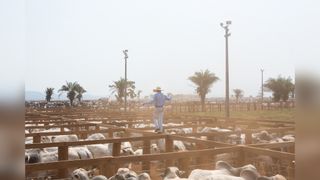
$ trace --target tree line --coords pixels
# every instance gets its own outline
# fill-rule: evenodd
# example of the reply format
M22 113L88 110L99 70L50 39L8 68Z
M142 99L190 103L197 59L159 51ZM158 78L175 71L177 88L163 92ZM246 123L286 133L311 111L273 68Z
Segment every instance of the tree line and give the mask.
M264 87L267 92L272 92L273 100L273 101L277 102L282 101L286 101L288 100L290 96L294 99L294 94L295 86L290 77L283 77L279 75L277 78L269 78L263 85L263 89ZM188 79L196 85L195 90L199 96L202 106L202 111L204 111L205 107L205 102L206 96L210 91L211 88L213 84L219 80L219 77L218 77L213 73L208 70L203 71L202 69L201 71L195 72L194 75L190 76ZM242 98L244 93L243 90L239 89L233 89L236 98L236 102L238 102L240 98Z
M285 77L279 76L276 78L269 78L263 85L263 86L267 92L272 92L273 100L274 102L283 101L287 101L290 97L294 98L294 94L295 86L290 77ZM199 95L203 111L207 94L211 91L212 85L221 79L213 73L207 69L198 71L188 78L195 86L195 92ZM117 102L121 104L124 102L125 92L125 88L127 85L127 97L132 99L136 98L140 98L142 91L140 90L136 90L135 82L127 79L127 83L123 77L118 80L113 82L109 87L112 95L115 95ZM66 93L72 107L75 99L81 102L83 94L87 92L78 82L67 82L57 91L60 92L59 97L62 93ZM238 88L233 90L237 103L239 99L243 97L244 91ZM46 101L49 103L54 92L54 88L47 88L45 92L46 92Z
M59 96L63 93L67 93L67 98L69 99L71 107L72 105L73 107L73 103L76 98L80 103L83 97L83 94L87 92L78 82L69 82L67 81L65 85L61 85L63 86L57 91L60 92ZM48 87L45 92L46 94L46 101L49 102L50 102L54 93L54 88L50 87Z
M61 85L63 86L57 91L60 93L59 96L63 94L64 93L66 93L67 97L69 100L71 106L75 105L74 104L74 100L78 100L80 103L83 97L83 94L87 92L77 81L73 82L69 82L67 81L65 85ZM126 83L125 84L125 79L121 78L117 81L113 81L113 84L109 85L110 91L111 89L111 94L115 95L117 101L121 104L124 102L125 91L125 87ZM142 92L141 90L135 91L135 82L133 81L129 81L128 79L127 84L127 96L128 96L132 99L137 97L139 99ZM45 89L46 96L45 98L47 102L50 102L54 93L54 88L50 87L49 87Z

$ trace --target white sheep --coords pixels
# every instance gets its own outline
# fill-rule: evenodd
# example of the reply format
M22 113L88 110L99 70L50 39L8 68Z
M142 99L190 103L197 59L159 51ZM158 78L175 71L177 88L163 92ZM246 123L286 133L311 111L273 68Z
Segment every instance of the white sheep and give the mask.
M162 174L163 180L188 180L185 178L181 178L179 177L185 173L184 171L180 171L177 167L167 167L163 175Z
M108 180L108 178L104 176L101 175L97 176L94 177L90 179L90 178L92 175L92 171L88 171L82 168L80 168L75 170L74 170L71 175L71 178L74 180Z
M245 170L249 170L253 172L257 173L257 171L255 167L253 165L249 164L241 167L235 168L226 162L222 161L218 161L216 164L216 169L214 170L208 170L196 169L191 172L189 176L189 179L195 180L198 179L205 179L209 177L211 177L208 179L211 179L218 176L222 178L223 177L227 178L229 176L240 176L241 171ZM214 179L217 180L221 180L219 179Z
M110 148L110 145L98 144L91 144L86 146L88 149L92 154L94 158L97 158L107 156L112 156L112 148Z
M90 134L92 135L88 136L86 140L101 140L106 139L104 135L101 133L93 133L95 134Z
M78 141L78 136L74 134L70 134L72 135L64 135L52 136L51 138L51 142L74 142Z

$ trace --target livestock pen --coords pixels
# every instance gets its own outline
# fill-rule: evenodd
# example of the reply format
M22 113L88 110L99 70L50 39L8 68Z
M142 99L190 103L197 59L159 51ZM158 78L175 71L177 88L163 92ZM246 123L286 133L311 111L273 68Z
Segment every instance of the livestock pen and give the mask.
M160 175L166 167L174 165L187 172L186 176L194 169L198 168L209 169L215 169L214 164L219 160L225 160L235 166L239 166L250 163L255 165L259 170L262 175L270 175L278 173L284 175L289 180L294 180L295 157L294 152L294 142L269 143L253 144L252 139L252 134L260 131L265 130L271 133L283 134L290 133L294 134L294 123L288 122L261 120L254 121L243 119L229 119L229 121L223 118L210 116L206 117L182 114L167 114L165 128L169 133L171 129L179 129L188 128L192 129L191 133L183 134L157 134L153 132L152 121L150 113L140 112L131 112L126 114L121 112L107 112L99 110L94 110L86 109L85 111L77 110L74 111L70 110L26 112L26 129L31 131L24 136L33 138L33 143L24 145L26 149L40 149L54 147L58 148L58 161L54 162L30 164L26 164L26 175L26 179L37 178L32 176L32 173L39 171L56 170L58 173L52 178L70 178L68 169L83 167L93 167L97 168L98 172L109 177L115 173L118 167L123 167L125 164L132 163L132 169L138 172L147 172L151 174L152 179L160 179ZM68 160L68 152L70 147L86 146L91 144L112 144L112 155L108 157L90 159L72 160ZM245 145L230 144L224 141L217 141L216 137L225 137L234 133L237 127L241 127L245 136ZM41 137L48 136L70 135L75 134L84 140L73 142L61 142L41 143ZM143 148L143 154L130 156L122 155L120 145L124 142L137 142L139 148ZM186 143L194 143L194 147L185 151L175 151L174 146L174 141L180 141ZM215 128L213 127L228 128L232 132L218 132L200 133L198 130L206 127ZM150 145L155 142L159 142L161 140L164 144L164 151L156 153L151 153ZM94 133L103 133L108 138L103 140L85 140L85 138ZM31 132L35 129L49 129L51 128L59 128L60 132ZM65 127L71 130L65 132ZM139 128L139 124L145 125ZM115 137L114 133L119 133Z
M42 144L26 145L26 148L42 148L52 146L59 147L59 162L32 164L26 164L26 174L36 171L41 171L53 169L59 169L59 174L56 178L68 178L68 173L67 169L89 166L98 167L100 174L103 174L109 177L115 173L117 168L122 166L122 164L133 162L138 162L142 164L142 166L138 171L150 172L152 179L160 179L159 173L164 170L162 168L174 165L187 172L187 173L196 168L214 169L214 162L219 160L218 155L222 155L230 154L228 161L234 165L239 166L249 163L255 164L260 159L252 159L251 155L262 155L277 159L277 164L273 166L272 172L268 171L260 171L264 175L269 175L275 173L283 174L290 180L294 179L294 161L295 157L294 154L246 146L231 146L225 147L218 143L207 141L193 139L189 140L195 142L204 149L184 152L173 152L172 145L174 140L183 140L177 136L167 135L155 135L157 136L143 137L136 137L132 139L125 138L109 140L75 143ZM87 160L81 160L67 161L67 155L68 147L71 146L89 144L92 143L114 143L113 148L113 157L99 158ZM119 157L120 143L124 141L143 140L147 145L150 140L158 138L165 138L166 142L166 152L158 154L148 154L148 148L145 148L146 153L140 156L127 156ZM212 148L218 145L219 148ZM154 161L158 161L155 165Z

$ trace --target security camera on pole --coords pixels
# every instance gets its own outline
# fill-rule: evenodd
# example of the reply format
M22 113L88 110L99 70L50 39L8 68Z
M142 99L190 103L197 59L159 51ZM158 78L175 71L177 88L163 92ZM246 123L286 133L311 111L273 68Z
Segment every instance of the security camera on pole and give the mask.
M225 31L225 36L224 34L225 39L225 43L226 47L225 46L226 69L225 74L226 72L226 91L225 104L225 108L226 114L225 115L228 120L230 116L229 107L229 70L228 53L228 37L232 34L230 33L229 32L229 25L231 25L231 21L226 21L226 23L220 23L220 25Z
M124 60L125 58L125 86L124 101L125 101L124 104L125 108L124 106L125 112L127 112L127 65L128 53L127 55L128 51L129 50L123 50L124 56L125 54Z
M260 70L261 72L261 103L263 103L264 99L264 90L263 87L264 89L263 85L264 87L263 82L263 77L264 69L261 68Z

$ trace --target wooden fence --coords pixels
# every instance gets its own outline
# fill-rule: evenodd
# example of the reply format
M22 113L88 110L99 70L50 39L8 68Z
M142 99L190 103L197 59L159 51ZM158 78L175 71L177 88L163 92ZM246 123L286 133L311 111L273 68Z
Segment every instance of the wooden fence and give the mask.
M111 114L124 114L124 105L108 105L100 109L96 109L90 106L86 107L64 107L42 108L29 108L31 107L26 108L28 112L36 113L39 112L44 112L52 115L58 113L72 112L70 113L79 112L94 112L96 113L103 112ZM265 103L257 102L242 102L236 103L231 101L229 105L231 111L247 111L270 110L277 110L290 109L295 108L295 101L289 101L285 102L263 102ZM177 102L168 103L167 110L173 113L190 112L202 112L202 107L200 102L192 102L185 102L181 103ZM140 104L132 104L127 107L127 113L150 113L154 110L152 106L143 106ZM206 112L221 112L225 110L225 102L206 102L204 108Z
M264 169L263 174L268 175L272 173L277 173L285 175L288 180L293 180L295 164L293 163L295 158L294 142L273 143L261 144L252 144L252 134L264 130L281 134L290 133L294 133L295 127L295 122L261 120L231 119L227 120L221 117L203 116L192 116L181 113L177 114L167 114L166 123L177 123L173 125L166 126L166 129L179 128L192 128L192 133L171 135L165 134L157 134L150 132L153 128L148 127L138 128L133 128L138 124L147 124L152 123L152 114L148 112L132 112L125 114L121 112L108 112L101 110L69 110L26 112L26 130L39 129L60 128L60 132L30 133L26 134L26 137L33 137L33 144L26 144L25 149L56 147L58 148L58 162L31 164L26 164L26 174L29 175L37 171L44 171L53 169L58 171L56 178L65 178L69 176L68 169L91 166L97 167L100 173L109 177L115 173L118 167L130 162L141 164L140 171L151 173L152 179L158 179L159 172L154 170L154 166L158 166L162 172L164 167L175 165L188 173L193 169L197 168L214 169L214 163L225 154L229 154L227 160L236 166L241 166L248 163L253 163L257 166L260 166L261 161L255 158L261 156L267 156L272 158L277 163L270 165L265 165L270 169ZM81 146L92 144L105 144L112 143L112 157L108 157L83 160L68 160L68 153L69 147ZM227 136L236 132L218 133L199 133L196 129L205 127L221 127L228 128L243 127L243 132L246 136L246 145L234 145L223 142L218 142L211 140L218 136ZM94 133L99 133L108 134L108 139L102 140L55 143L41 143L41 136L49 136L75 134L84 139L89 135ZM121 146L121 142L142 142L143 155L139 156L120 156ZM195 148L184 152L174 152L173 144L174 140L196 144ZM165 151L158 154L151 154L150 145L152 142L161 139L165 141ZM112 137L114 132L123 132L127 137L116 138ZM131 133L140 134L142 136L134 137L130 137ZM204 135L207 140L199 139ZM72 131L64 131L64 128L68 128ZM158 161L158 165L153 162Z
M262 103L255 102L251 103L229 103L230 111L249 111L270 110L278 110L291 109L295 107L295 103L294 101L292 102L284 102L274 103L270 102ZM195 102L191 103L190 102L188 103L177 103L171 104L170 111L173 113L198 112L202 112L202 107L200 103ZM225 104L223 103L206 103L205 106L204 111L207 112L221 112L225 111Z
M81 160L67 161L67 150L69 145L79 145L79 143L67 144L68 143L49 145L52 146L59 146L59 161L57 162L33 164L26 164L26 174L33 172L44 170L59 169L58 178L68 177L68 168L75 168L89 166L99 167L99 172L109 177L116 173L117 168L122 166L122 164L133 162L137 162L141 163L145 172L150 172L150 166L153 161L165 161L165 167L176 165L182 170L186 171L188 175L194 167L208 169L214 169L214 163L217 155L224 154L234 154L229 156L234 159L232 165L241 166L252 162L251 155L259 156L264 155L278 160L277 166L281 168L276 172L285 175L290 180L294 180L294 170L295 166L294 164L295 156L294 154L247 146L234 146L214 148L206 148L199 150L195 150L184 152L173 152L173 140L182 140L182 138L158 135L157 137L152 137L136 138L136 140L143 140L147 145L149 140L156 138L166 138L166 152L158 154L149 154L150 152L146 147L146 154L139 156L124 156L120 157L118 152L121 140L127 141L133 139L109 140L104 140L100 142L89 142L92 143L103 143L110 142L114 143L113 150L113 156L86 160ZM198 143L202 141L193 140L201 146L209 146L214 142L207 141L204 143ZM48 147L48 145L43 144L26 146L26 148L31 148ZM159 176L152 174L153 179L159 179Z

